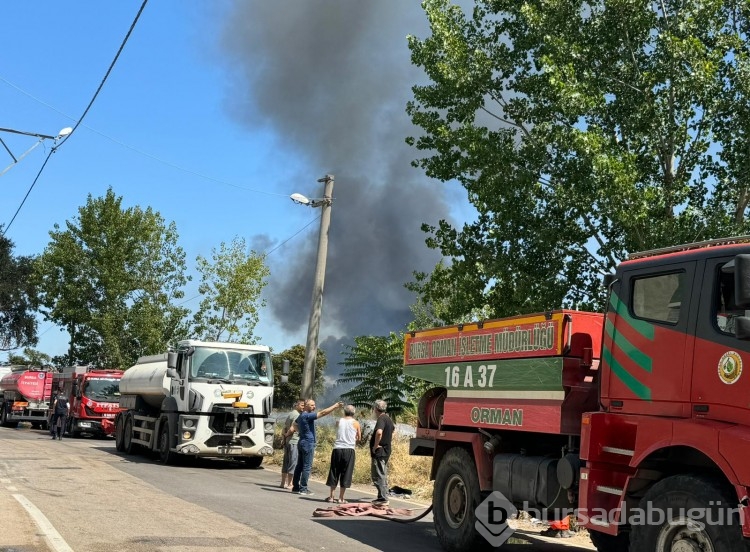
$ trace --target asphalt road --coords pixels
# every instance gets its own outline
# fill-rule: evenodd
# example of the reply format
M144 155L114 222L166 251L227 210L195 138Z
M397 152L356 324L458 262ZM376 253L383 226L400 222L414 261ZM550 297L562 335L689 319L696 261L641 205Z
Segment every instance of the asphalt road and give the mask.
M251 470L229 461L200 460L167 467L144 455L129 456L116 452L113 440L81 439L51 440L46 433L23 427L16 430L0 427L0 552L37 552L47 549L62 552L115 552L280 550L369 552L373 550L422 552L440 550L430 515L415 523L403 524L375 518L312 518L312 511L326 505L327 488L321 483L311 482L314 497L303 497L278 488L279 473L271 468ZM503 552L580 552L592 550L528 536L526 544L503 546ZM372 500L373 496L366 491L349 490L348 500ZM420 508L409 502L392 500L393 507ZM29 512L28 504L37 509L47 526Z

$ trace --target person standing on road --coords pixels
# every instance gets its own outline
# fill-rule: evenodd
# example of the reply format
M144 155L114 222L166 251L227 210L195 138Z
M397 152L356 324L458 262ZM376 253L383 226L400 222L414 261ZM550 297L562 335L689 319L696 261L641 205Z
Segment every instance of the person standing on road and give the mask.
M344 417L338 420L336 424L337 430L337 435L331 455L329 474L326 482L330 489L330 495L325 501L330 502L335 502L334 494L337 484L340 488L338 503L347 503L344 496L347 488L351 487L353 471L355 463L355 446L361 437L361 428L359 422L354 418L355 410L354 405L346 405L344 409Z
M311 495L315 494L308 489L308 481L311 470L316 442L315 437L315 421L319 418L329 414L337 408L343 407L344 402L338 402L316 413L315 411L316 405L314 399L307 399L304 406L305 410L298 416L293 425L299 435L298 450L298 459L293 478L293 485L292 492L296 494L305 495Z
M294 473L298 459L298 453L297 449L299 438L298 432L295 429L293 424L299 415L304 409L305 400L299 398L294 405L294 409L289 414L286 419L282 436L284 440L284 454L282 464L282 472L280 488L291 488Z
M376 505L388 505L388 484L387 480L388 476L387 464L391 453L391 446L394 429L394 425L390 417L386 414L387 406L386 402L382 400L376 400L374 404L374 409L376 417L376 423L370 440L371 462L371 474L374 486L377 488L378 498L372 502Z
M60 392L54 402L52 408L53 413L51 425L52 439L62 440L62 436L64 432L65 423L68 413L69 408L67 399L64 394Z

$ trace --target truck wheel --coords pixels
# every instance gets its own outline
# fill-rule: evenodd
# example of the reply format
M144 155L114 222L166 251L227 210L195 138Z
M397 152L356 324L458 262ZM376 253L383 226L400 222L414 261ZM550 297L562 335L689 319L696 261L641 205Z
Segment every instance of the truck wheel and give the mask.
M640 552L669 552L677 550L709 552L745 552L737 506L738 500L728 489L711 479L689 475L676 475L657 482L640 501L640 511L646 514L644 523L633 525L631 531L631 549Z
M0 425L4 427L11 428L18 428L18 422L8 421L8 417L7 412L4 406L0 410Z
M159 460L163 463L168 465L170 464L174 464L177 459L177 454L170 450L171 446L170 439L169 423L167 419L162 419L159 440Z
M115 424L115 429L114 433L115 437L115 442L116 450L122 453L124 449L123 442L123 434L122 421L122 417L118 417Z
M440 461L435 480L433 496L433 515L437 536L444 550L451 552L463 552L486 548L487 542L475 529L476 518L475 510L482 501L475 462L469 453L464 449L456 447L449 450Z
M588 533L591 540L598 552L628 552L630 545L630 537L629 533L621 533L615 536L595 531L589 531Z
M75 428L73 419L69 417L66 422L65 429L66 434L71 437L76 438L80 437L80 432Z
M122 441L123 445L122 451L128 454L132 454L134 446L132 442L132 434L133 424L132 417L127 416L126 420L124 424Z
M261 467L263 460L263 456L258 456L256 457L243 457L241 460L246 467L252 469L257 469Z

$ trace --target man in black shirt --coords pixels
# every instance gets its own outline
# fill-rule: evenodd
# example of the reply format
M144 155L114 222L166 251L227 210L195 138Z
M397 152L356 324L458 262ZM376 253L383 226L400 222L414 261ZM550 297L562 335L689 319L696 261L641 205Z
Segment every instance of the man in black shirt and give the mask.
M378 493L377 499L372 504L386 506L388 502L387 463L391 453L391 446L394 429L394 424L390 417L386 414L387 404L382 400L377 400L374 404L374 410L377 417L375 426L370 440L371 458L371 474L373 483L377 489Z

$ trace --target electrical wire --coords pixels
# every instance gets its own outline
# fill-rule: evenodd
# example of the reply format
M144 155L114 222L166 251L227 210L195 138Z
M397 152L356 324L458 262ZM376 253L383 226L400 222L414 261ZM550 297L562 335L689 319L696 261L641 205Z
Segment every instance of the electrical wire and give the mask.
M79 126L93 105L115 65L128 40L132 33L148 1L144 0L134 19L114 58L93 96L83 113L75 124L70 133L63 137L61 141L52 147L40 169L11 220L3 229L2 235L5 235L25 203L47 164L53 153L66 142Z
M266 253L265 254L266 257L278 249L300 233L309 226L320 219L322 217L318 216L318 217L312 220L304 226L294 234Z
M322 215L317 217L309 222L288 238L279 244L275 247L264 254L264 257L266 257L281 247L295 237L312 224L320 219ZM177 304L177 306L183 305L201 296L201 294L198 294Z
M201 178L220 184L251 192L273 196L288 197L288 194L281 193L238 185L212 177L176 164L144 151L121 141L94 128L84 124L83 127L121 146L134 152L170 167ZM67 118L75 122L75 118L33 95L12 82L0 76L0 80L25 95L37 102Z

